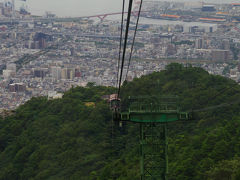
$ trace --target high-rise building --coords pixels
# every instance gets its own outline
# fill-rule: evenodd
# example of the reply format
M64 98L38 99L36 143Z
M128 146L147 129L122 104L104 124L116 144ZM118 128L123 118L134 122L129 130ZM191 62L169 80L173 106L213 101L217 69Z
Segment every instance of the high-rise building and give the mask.
M42 39L39 39L39 49L45 49L47 47L46 40L44 38L40 38Z
M216 62L223 62L229 60L229 50L228 50L214 49L216 50L212 50L212 60Z
M196 39L195 44L195 48L199 49L203 49L204 45L204 41L201 37L200 39Z
M61 79L68 79L68 72L67 68L63 68L61 71Z
M81 77L82 73L81 73L80 69L76 68L78 69L75 69L75 77Z
M52 67L51 69L52 77L56 80L60 80L61 78L61 68L59 67Z
M39 41L34 41L34 49L39 49Z
M42 69L34 69L34 77L41 78L43 79L46 75L46 71Z
M63 68L61 71L61 79L70 79L70 80L74 79L75 75L75 68Z
M52 36L49 35L44 33L36 33L33 38L34 42L38 44L38 46L37 44L38 48L36 48L36 44L35 46L35 49L44 49L47 47L47 41L52 41Z
M26 90L26 86L22 83L13 83L15 84L10 84L9 87L9 91L12 92L25 92Z
M70 51L70 55L73 56L75 55L75 51L74 48L71 48Z
M68 73L67 71L68 75L68 79L72 79L70 80L74 79L75 75L75 68L68 68Z

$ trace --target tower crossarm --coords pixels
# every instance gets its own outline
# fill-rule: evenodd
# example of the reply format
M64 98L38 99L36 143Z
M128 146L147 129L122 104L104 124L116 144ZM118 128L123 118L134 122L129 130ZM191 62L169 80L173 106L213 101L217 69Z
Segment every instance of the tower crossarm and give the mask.
M150 99L144 98L135 98L131 103L131 99L130 102L129 109L121 113L121 120L124 121L128 121L142 123L165 123L172 122L180 120L185 120L189 118L189 114L185 112L181 112L177 103L177 98L173 99L172 95L171 97L157 98L152 99L151 97Z

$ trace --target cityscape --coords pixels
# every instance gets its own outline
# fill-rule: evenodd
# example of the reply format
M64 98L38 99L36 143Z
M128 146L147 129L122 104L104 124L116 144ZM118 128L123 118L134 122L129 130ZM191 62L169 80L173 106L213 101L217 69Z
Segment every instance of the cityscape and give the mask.
M0 39L1 43L0 50L0 110L13 110L33 97L46 96L50 99L61 98L64 92L74 87L85 86L90 82L105 86L116 86L117 74L117 66L119 54L119 42L121 25L120 21L121 13L92 14L92 16L60 18L48 11L44 16L31 15L23 6L20 10L15 10L14 1L0 3ZM222 4L213 4L198 2L180 2L146 1L143 5L131 63L129 68L125 65L124 72L127 82L155 71L163 71L168 63L176 62L204 68L211 74L224 76L240 83L240 65L239 61L240 45L240 4L236 3ZM136 20L133 16L130 28L130 41L132 41ZM133 12L137 16L139 4L136 0ZM130 47L129 43L126 60L129 58Z

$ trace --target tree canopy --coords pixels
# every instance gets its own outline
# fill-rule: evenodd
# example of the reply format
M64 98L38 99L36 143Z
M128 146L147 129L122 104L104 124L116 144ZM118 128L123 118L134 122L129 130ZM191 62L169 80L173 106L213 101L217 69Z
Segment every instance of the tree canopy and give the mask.
M45 97L34 98L18 108L15 114L4 119L0 119L0 179L69 179L104 180L108 179L127 180L139 179L139 149L138 140L139 128L138 124L124 123L122 128L112 122L112 114L107 101L102 99L102 96L114 93L116 89L109 87L96 86L90 83L86 88L81 87L73 88L64 94L63 99L49 100ZM179 105L183 111L194 111L194 119L188 121L168 124L169 134L169 180L211 180L226 179L236 180L240 179L240 102L240 86L233 81L220 76L210 75L201 68L185 67L179 64L170 64L165 71L158 72L124 83L121 92L122 105L128 105L128 96L151 95L157 96L170 95L179 95ZM94 105L88 106L89 103Z

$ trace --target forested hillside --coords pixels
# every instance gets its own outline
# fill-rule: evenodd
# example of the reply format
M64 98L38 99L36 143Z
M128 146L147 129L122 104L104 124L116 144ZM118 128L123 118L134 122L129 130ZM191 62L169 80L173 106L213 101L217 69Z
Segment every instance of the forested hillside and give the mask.
M128 180L139 179L139 149L138 140L139 128L138 124L124 123L122 129L112 122L112 116L107 102L100 97L116 92L114 88L96 86L90 84L85 88L80 87L72 89L65 93L63 99L53 100L48 100L44 97L34 98L17 109L15 115L0 120L0 180L24 179L56 179L105 180L109 179ZM183 111L193 112L193 119L187 121L168 124L169 134L169 180L240 180L240 88L234 81L218 76L214 76L199 68L184 68L178 64L170 64L165 71L154 73L124 84L121 92L122 104L127 105L127 96L150 95L160 96L165 95L178 95L180 105Z

